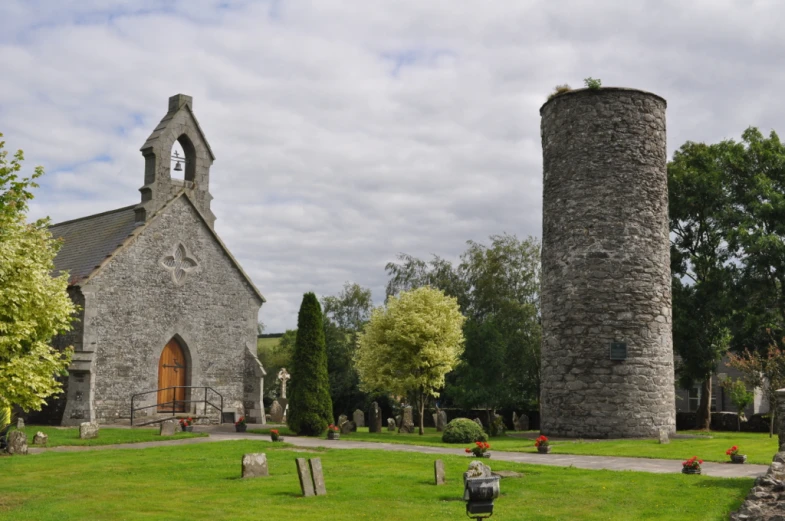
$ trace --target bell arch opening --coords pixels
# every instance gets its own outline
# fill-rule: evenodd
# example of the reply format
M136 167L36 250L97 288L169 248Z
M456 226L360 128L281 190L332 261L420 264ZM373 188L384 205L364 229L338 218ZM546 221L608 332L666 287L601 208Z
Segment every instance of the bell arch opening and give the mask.
M194 144L186 134L182 134L173 142L171 150L170 169L171 179L176 179L193 182L195 180L196 164L196 152Z

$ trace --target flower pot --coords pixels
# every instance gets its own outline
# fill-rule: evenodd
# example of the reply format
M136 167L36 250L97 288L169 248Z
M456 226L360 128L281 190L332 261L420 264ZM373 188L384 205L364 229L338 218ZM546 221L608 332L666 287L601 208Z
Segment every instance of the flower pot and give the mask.
M544 454L550 453L551 451L551 446L549 445L547 446L543 446L537 447L538 452Z
M327 435L327 439L332 440L339 440L340 438L340 432L328 431Z
M240 425L235 425L236 429L236 432L246 432L247 428L247 424L242 424Z
M701 468L683 467L682 472L682 473L687 474L701 474Z
M741 464L745 463L747 459L746 455L738 454L734 454L736 455L731 455L731 462L735 464Z

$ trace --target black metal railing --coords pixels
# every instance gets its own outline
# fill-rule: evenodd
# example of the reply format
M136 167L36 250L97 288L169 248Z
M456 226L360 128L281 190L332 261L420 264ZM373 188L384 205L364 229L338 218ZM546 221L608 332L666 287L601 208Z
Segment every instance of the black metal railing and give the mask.
M136 412L151 408L156 408L156 413L171 414L173 418L178 412L184 412L185 404L196 403L204 403L204 412L206 415L209 406L217 410L219 414L219 423L222 422L223 410L223 396L211 387L179 386L175 386L138 393L131 396L131 426L133 426ZM170 401L135 407L134 405L137 398L153 393L157 394L162 391L176 390L177 389L191 389L191 394L190 399L184 399L180 400L174 399ZM203 399L194 399L197 390L204 389L204 395ZM209 395L209 392L214 393L220 401L218 406L210 401L213 397ZM171 406L171 411L167 410L161 411L160 409L167 406ZM182 405L183 411L177 411L179 405ZM176 392L172 393L176 398Z

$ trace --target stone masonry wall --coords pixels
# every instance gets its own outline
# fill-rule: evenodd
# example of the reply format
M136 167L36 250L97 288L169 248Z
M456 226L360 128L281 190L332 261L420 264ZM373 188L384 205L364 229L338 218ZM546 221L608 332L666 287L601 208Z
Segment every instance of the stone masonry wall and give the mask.
M669 254L665 100L653 94L630 89L604 88L597 91L582 89L557 96L541 107L544 185L542 267L542 359L541 430L545 435L594 438L656 436L659 430L675 431L674 380L671 327L671 280ZM610 342L627 343L627 360L610 361Z
M183 346L190 367L186 385L212 387L224 396L224 411L231 410L243 415L244 370L247 346L256 347L256 320L261 301L218 244L189 201L184 197L179 197L159 215L82 288L88 307L85 320L86 339L94 346L95 356L93 365L94 407L96 419L104 423L130 414L130 395L158 388L158 365L162 350L170 339L177 338ZM165 265L166 257L176 257L179 244L185 248L185 257L196 264L181 260L179 266L185 269L178 281L173 278L173 269ZM153 393L147 396L146 404L154 404L157 396Z

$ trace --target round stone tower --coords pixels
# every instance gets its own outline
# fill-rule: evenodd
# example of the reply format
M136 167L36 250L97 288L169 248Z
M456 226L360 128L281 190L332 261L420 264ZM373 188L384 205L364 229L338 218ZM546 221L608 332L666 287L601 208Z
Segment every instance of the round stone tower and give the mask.
M555 96L540 108L544 180L541 306L543 331L541 387L541 432L554 436L600 438L657 436L660 429L675 432L675 398L671 324L671 287L666 160L665 100L656 95L631 88L579 89Z

